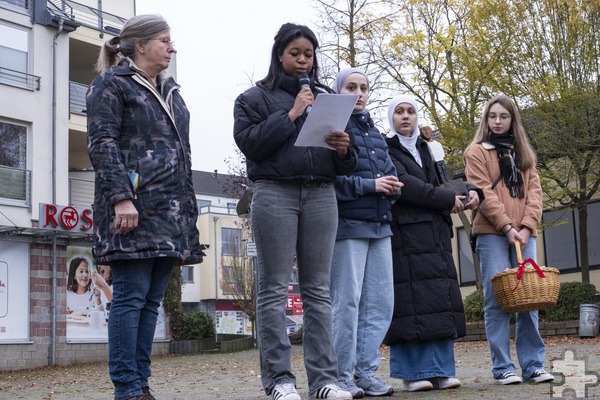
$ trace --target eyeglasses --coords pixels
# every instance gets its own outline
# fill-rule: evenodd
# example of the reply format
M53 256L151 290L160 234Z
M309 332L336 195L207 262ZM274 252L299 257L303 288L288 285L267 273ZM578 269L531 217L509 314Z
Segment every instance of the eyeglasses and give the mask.
M176 42L170 40L169 38L165 38L159 39L160 38L155 38L150 40L157 40L161 42L166 46L169 46L174 47L174 43Z
M494 114L488 114L488 119L495 121L495 120L499 118L502 122L504 122L510 119L512 115L508 114L498 114L500 115Z

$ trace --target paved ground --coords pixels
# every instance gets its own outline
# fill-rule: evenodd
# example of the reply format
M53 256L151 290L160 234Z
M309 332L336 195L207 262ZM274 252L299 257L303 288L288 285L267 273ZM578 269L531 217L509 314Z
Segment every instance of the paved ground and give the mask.
M587 399L600 399L600 387L596 382L600 381L600 338L585 339L561 337L546 339L547 348L546 369L558 378L555 384L526 384L506 386L495 385L491 379L489 355L486 342L456 342L457 377L464 383L461 388L451 390L416 393L401 392L401 381L389 378L388 348L382 347L382 360L379 375L399 390L391 399L526 399L531 400L583 398L587 381ZM250 350L231 354L213 354L190 356L166 356L153 358L153 375L151 382L157 400L180 400L184 399L211 400L224 399L233 400L267 399L260 385L257 350ZM106 362L64 367L51 367L32 370L0 373L0 399L65 400L112 399L112 387L108 377ZM577 380L575 385L583 390L578 398L573 391L563 391L565 378L559 374L560 362L569 351L573 352L575 360L584 360L588 378L578 378L579 373L566 373L568 380ZM304 399L308 398L306 380L302 362L302 345L293 345L293 367L298 379L299 392Z

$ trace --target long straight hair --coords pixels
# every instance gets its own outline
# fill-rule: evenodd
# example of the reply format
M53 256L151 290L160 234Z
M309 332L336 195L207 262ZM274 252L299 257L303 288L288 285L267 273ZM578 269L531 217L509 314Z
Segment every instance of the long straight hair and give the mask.
M488 136L490 129L488 122L488 114L491 107L495 104L499 104L507 109L511 117L511 126L509 130L515 138L515 151L518 156L520 170L526 170L530 168L535 168L537 161L536 154L528 139L525 129L523 126L520 114L514 102L507 96L503 94L499 94L490 99L484 108L480 123L473 140L467 148L479 144L488 140Z
M274 43L272 47L270 64L267 76L261 80L257 82L257 85L269 90L278 87L286 74L280 61L280 57L289 43L299 38L305 38L310 41L313 46L314 55L312 68L308 75L315 84L315 86L320 87L328 92L332 92L330 88L319 81L318 74L319 69L317 55L317 51L319 44L316 36L311 29L306 26L290 23L285 23L280 28L274 38Z

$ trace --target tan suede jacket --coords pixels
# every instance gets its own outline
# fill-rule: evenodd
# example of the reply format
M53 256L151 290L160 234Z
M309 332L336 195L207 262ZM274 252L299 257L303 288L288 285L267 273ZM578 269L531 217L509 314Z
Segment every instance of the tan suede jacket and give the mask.
M537 227L541 220L542 212L542 193L539 176L535 168L522 171L524 183L525 198L515 198L510 196L509 191L501 178L492 191L492 185L500 175L499 163L496 150L492 144L485 142L478 145L471 146L465 151L464 158L466 167L465 171L467 181L483 190L485 199L473 214L472 229L472 234L503 234L503 227L508 224L512 224L515 229L519 230L523 227L529 228L532 232L531 236L537 236Z

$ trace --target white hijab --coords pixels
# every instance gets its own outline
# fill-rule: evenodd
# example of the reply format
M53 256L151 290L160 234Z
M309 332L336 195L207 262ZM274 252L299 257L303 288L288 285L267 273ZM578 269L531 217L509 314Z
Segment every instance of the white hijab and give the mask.
M416 147L417 140L420 136L418 117L418 107L414 98L407 95L402 95L393 98L388 105L388 120L390 131L386 136L390 138L397 135L402 146L406 148L413 156L416 162L422 167L422 163L419 151ZM410 137L400 135L394 128L393 117L396 107L402 103L406 103L411 104L414 108L417 115L416 116L415 126Z

